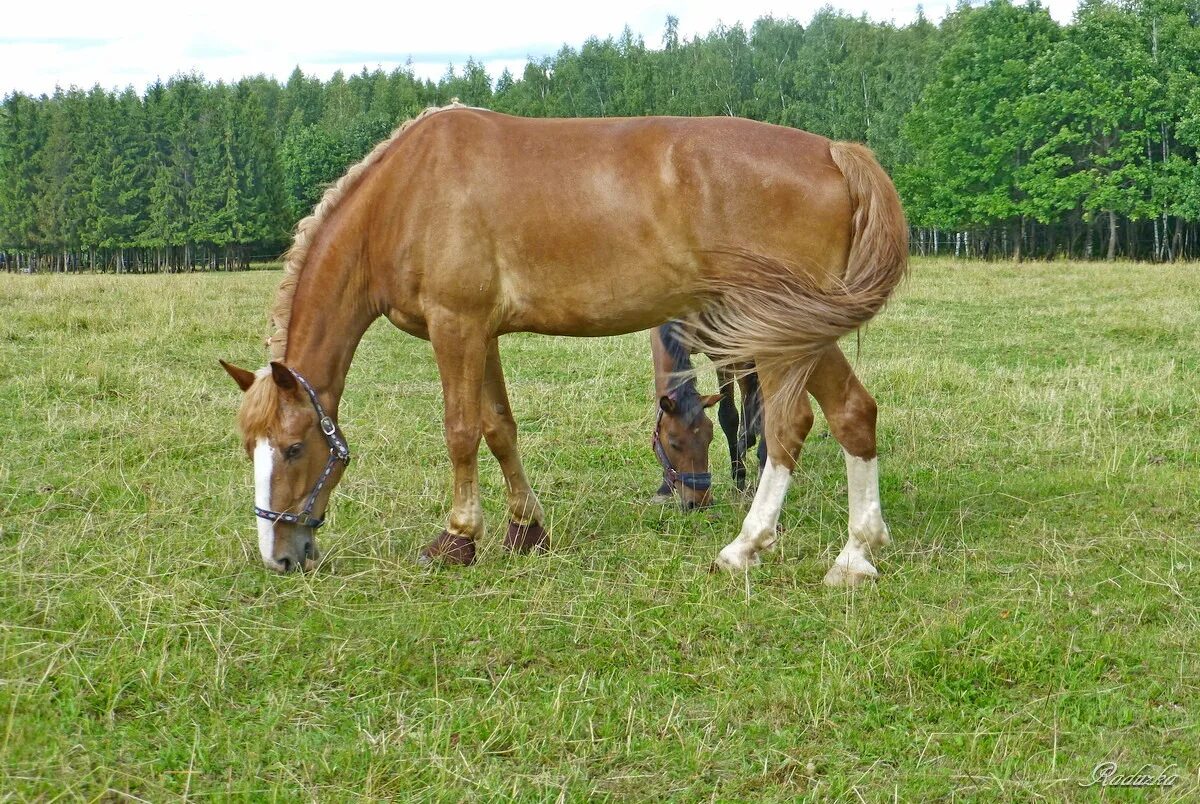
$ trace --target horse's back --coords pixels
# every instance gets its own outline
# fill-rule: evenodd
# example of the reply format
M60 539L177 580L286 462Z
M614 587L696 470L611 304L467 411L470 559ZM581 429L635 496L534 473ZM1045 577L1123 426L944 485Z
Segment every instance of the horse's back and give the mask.
M435 255L441 271L448 264L490 266L481 284L500 286L508 319L501 328L604 334L642 329L697 308L696 283L716 253L734 250L766 255L818 274L838 272L844 267L849 240L850 207L844 178L831 158L828 139L807 132L736 118L674 118L534 119L466 108L445 110L419 120L399 140L386 168L405 189L403 207L408 237L421 243L420 254ZM578 320L597 310L594 323ZM450 276L441 291L454 292Z

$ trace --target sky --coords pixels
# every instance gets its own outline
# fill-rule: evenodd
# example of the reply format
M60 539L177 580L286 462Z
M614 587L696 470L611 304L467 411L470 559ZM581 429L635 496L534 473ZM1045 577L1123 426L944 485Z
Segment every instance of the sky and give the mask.
M18 91L35 95L69 87L119 89L131 85L140 92L155 79L195 71L210 80L232 80L261 73L285 80L295 67L325 80L339 68L347 73L380 67L387 71L411 61L418 77L440 78L450 62L461 66L470 55L483 63L494 81L506 67L519 76L528 58L552 55L565 43L577 49L588 36L618 36L626 24L651 47L659 48L667 15L676 15L684 38L707 33L720 22L750 24L759 17L794 18L805 24L826 1L716 0L609 0L575 3L565 0L543 0L514 4L469 0L412 4L343 0L272 2L217 0L183 3L140 0L14 0L0 14L0 97ZM852 14L903 25L915 19L918 0L833 0L830 5ZM1042 0L1059 22L1069 22L1077 0ZM946 0L930 0L925 7L926 17L938 22L951 6Z

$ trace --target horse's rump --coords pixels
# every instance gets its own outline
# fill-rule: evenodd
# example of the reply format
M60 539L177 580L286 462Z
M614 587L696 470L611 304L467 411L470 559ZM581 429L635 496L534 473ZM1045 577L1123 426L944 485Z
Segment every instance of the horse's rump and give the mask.
M714 256L723 257L731 269L709 273L702 281L714 302L695 317L693 326L687 329L693 349L706 352L717 365L737 369L751 359L759 369L774 370L783 382L775 392L783 397L778 403L788 408L796 400L822 351L842 336L862 326L882 308L908 269L908 226L895 187L866 147L851 143L834 142L829 144L831 158L844 175L852 212L849 251L843 264L831 266L824 275L782 258L748 248L715 248Z

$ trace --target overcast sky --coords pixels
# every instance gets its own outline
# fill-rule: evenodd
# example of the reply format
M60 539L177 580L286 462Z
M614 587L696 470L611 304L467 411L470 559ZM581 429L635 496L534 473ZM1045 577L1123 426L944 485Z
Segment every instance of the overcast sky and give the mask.
M588 36L617 36L627 24L652 47L659 47L666 16L678 16L683 37L706 33L719 22L749 24L759 16L791 17L805 23L825 1L717 0L603 0L580 3L540 0L516 5L468 0L406 4L347 0L259 2L252 0L202 0L177 4L160 0L11 0L0 14L0 96L19 91L31 94L50 93L58 86L121 88L132 84L140 93L153 79L196 70L210 80L229 80L260 73L283 79L297 66L324 79L338 69L355 73L363 67L391 69L411 60L418 76L438 79L451 61L461 66L470 55L483 62L494 80L506 66L518 75L528 58L553 54L565 43L577 49ZM831 4L853 14L866 13L871 19L906 24L915 18L918 2L906 0L837 0ZM1061 22L1069 22L1076 0L1048 0L1051 13ZM925 7L926 16L937 22L951 4L935 0Z

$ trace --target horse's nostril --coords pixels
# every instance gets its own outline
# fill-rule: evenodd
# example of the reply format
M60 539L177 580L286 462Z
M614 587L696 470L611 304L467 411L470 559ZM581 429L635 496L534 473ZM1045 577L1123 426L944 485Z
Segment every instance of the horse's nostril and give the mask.
M697 503L689 500L684 500L686 501L682 501L681 506L683 511L692 511L698 507Z
M304 543L304 559L310 559L315 557L315 554L313 542L310 540Z
M285 556L278 559L277 560L281 568L282 572L286 573L290 571L291 567L291 559Z

